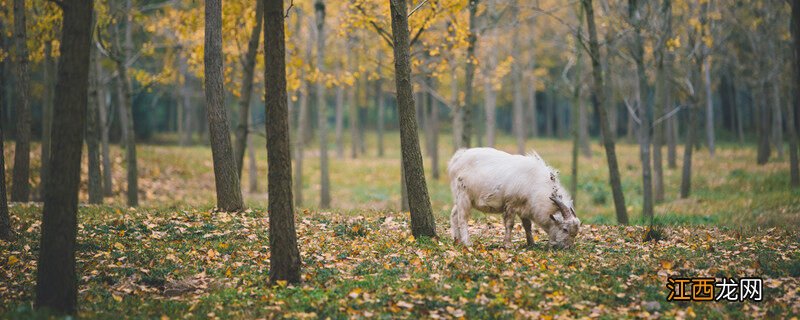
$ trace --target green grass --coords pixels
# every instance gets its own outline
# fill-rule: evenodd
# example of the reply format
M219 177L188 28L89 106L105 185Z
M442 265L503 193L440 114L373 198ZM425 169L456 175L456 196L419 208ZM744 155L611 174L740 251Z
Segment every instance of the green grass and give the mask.
M371 317L380 318L459 317L476 318L563 317L634 318L638 317L697 318L790 318L799 314L800 252L800 192L788 190L788 165L783 161L756 167L753 149L721 145L714 160L703 150L696 153L691 199L677 199L680 169L665 169L666 200L655 207L659 242L643 242L648 221L641 219L641 193L637 146L625 144L618 145L624 189L631 221L639 226L616 226L602 148L592 144L593 158L581 158L576 212L585 224L573 250L551 251L546 244L546 234L536 229L536 245L526 248L520 224L516 225L513 248L501 249L503 229L498 215L473 214L470 231L475 244L471 249L453 245L448 238L450 197L445 171L446 161L452 151L448 137L441 136L441 178L435 181L427 170L428 184L440 239L410 239L407 212L399 212L400 192L398 134L387 134L387 157L375 157L375 136L368 136L368 152L356 159L331 159L332 210L317 210L319 171L314 144L307 150L303 181L305 204L297 206L296 218L303 266L303 284L295 286L268 285L269 258L266 210L266 150L257 149L260 191L245 194L250 211L232 214L212 212L214 202L210 150L204 147L139 146L142 208L125 209L123 151L113 148L115 195L100 206L81 206L78 251L80 318L213 318L310 317L329 318ZM12 204L11 211L17 242L0 242L0 318L29 318L41 315L32 310L41 206L33 204ZM729 277L760 276L765 279L764 301L758 303L666 302L666 277L671 275ZM570 165L569 142L537 139L528 142L553 166L566 174ZM197 291L169 297L164 289L187 278L199 284ZM500 149L513 150L511 138L500 136ZM657 302L657 310L645 310L643 304ZM567 186L571 178L563 174L561 179ZM85 180L80 199L86 200ZM263 140L255 139L255 145L264 146ZM426 170L432 166L426 156Z

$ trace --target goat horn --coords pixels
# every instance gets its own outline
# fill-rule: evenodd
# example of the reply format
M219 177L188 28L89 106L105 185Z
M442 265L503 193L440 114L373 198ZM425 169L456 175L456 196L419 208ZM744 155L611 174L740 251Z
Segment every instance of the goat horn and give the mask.
M554 195L551 195L550 198L559 208L563 215L565 219L568 215L572 214L572 211L559 199Z

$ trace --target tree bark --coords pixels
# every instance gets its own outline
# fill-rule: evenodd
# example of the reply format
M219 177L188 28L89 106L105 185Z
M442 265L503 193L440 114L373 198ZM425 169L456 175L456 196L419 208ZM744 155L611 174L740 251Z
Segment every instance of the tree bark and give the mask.
M271 50L265 50L265 84L267 131L269 211L269 235L271 255L270 260L270 282L285 281L292 283L300 283L301 263L297 242L292 201L292 183L286 83L284 19L283 0L264 0L264 45Z
M320 208L324 209L329 208L331 202L329 172L328 157L328 141L327 126L328 122L327 111L327 102L325 98L325 87L324 78L318 78L316 85L316 98L318 113L318 124L320 152L320 172L321 176L320 181L321 186L320 193ZM325 44L325 30L324 26L325 18L325 5L322 0L315 0L315 10L317 33L317 48L316 63L319 74L324 74L325 70L324 66ZM354 148L355 151L355 142L353 142Z
M78 278L76 272L75 257L77 230L78 197L83 136L87 104L92 14L92 0L73 0L62 5L63 11L62 35L60 50L60 60L54 101L59 101L54 110L53 132L59 132L53 136L53 145L60 146L52 150L51 161L47 167L50 172L45 189L44 206L42 216L41 239L37 269L37 276L35 306L40 309L50 309L59 314L75 315L77 311Z
M606 100L601 67L599 62L600 56L600 52L597 37L592 0L581 0L582 5L586 14L587 24L587 29L590 37L589 44L590 56L592 63L592 70L594 85L593 87L592 102L600 117L601 133L608 163L610 183L615 204L617 220L621 224L628 224L628 220L621 183L614 142L611 137L606 107L601 104Z
M400 118L401 144L403 166L405 173L411 217L411 223L412 235L417 238L422 237L436 237L434 217L432 211L425 178L417 128L411 79L411 71L407 9L405 0L391 0L390 5L392 25L396 88L397 92L398 110Z
M263 0L256 0L256 22L251 32L246 54L243 63L243 71L242 86L239 104L240 109L239 116L239 122L236 131L236 137L235 154L239 180L241 181L245 153L247 148L248 140L248 133L250 109L253 87L253 78L259 41L261 34L263 19Z
M495 76L494 74L497 67L497 50L493 47L495 43L488 43L486 55L488 56L486 66L484 70L484 92L485 114L485 127L487 146L494 147L496 138L496 91L494 87ZM487 10L486 14L489 20L496 20L495 0L487 0ZM494 42L497 37L497 28L490 25L486 27L489 28L488 40Z
M127 206L134 207L138 206L138 171L134 125L133 120L131 87L127 73L127 68L124 61L127 59L123 59L116 63L118 71L118 87L119 99L121 103L120 108L120 119L123 135L123 139L126 151L127 171Z
M102 181L100 165L99 135L98 102L99 98L97 89L98 85L97 80L97 65L98 53L96 48L91 48L89 66L90 70L89 77L89 88L87 101L86 132L86 141L88 153L88 185L89 203L94 204L101 204L103 201Z
M221 0L206 0L205 5L205 43L204 58L206 113L209 126L217 197L217 207L221 210L229 212L238 211L244 207L241 191L239 178L231 146L227 115L224 105L223 70Z
M17 128L11 194L11 201L18 202L29 202L30 190L30 149L31 119L29 102L30 96L30 89L28 67L29 61L27 43L25 0L14 0L14 30L16 66L15 70L16 92L16 105L17 115L16 124Z
M695 138L697 111L695 107L690 107L688 110L688 122L687 134L685 143L683 164L682 171L682 177L680 189L680 197L684 199L689 197L691 192L692 160L692 153L694 148Z

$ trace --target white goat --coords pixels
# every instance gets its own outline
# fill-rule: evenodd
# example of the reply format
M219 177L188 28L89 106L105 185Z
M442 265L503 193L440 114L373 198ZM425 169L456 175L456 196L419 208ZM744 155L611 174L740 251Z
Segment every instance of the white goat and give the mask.
M505 229L504 246L509 249L511 242L511 234L515 221L515 215L520 217L526 233L527 244L532 246L531 220L548 233L550 246L561 248L566 248L571 246L581 224L574 211L572 199L559 182L556 170L550 167L534 152L526 156L509 154L492 148L459 149L448 162L448 172L454 204L451 214L451 232L455 241L470 246L467 221L472 208L487 213L503 213Z

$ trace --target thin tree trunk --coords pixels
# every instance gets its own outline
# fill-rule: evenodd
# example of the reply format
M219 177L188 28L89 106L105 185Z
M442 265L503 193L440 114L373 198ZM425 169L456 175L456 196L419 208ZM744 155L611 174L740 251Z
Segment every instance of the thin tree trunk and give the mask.
M644 219L652 223L653 219L653 190L651 164L651 153L650 120L649 115L652 114L651 106L649 102L647 77L645 73L644 58L644 40L641 34L642 24L644 23L641 16L638 0L629 0L630 11L630 18L634 26L633 57L636 63L637 76L639 85L638 113L641 121L638 133L640 149L640 158L642 166L643 204L643 215Z
M63 6L63 17L59 67L54 101L59 101L54 110L53 132L59 132L53 136L53 144L59 147L52 150L51 161L48 166L50 173L46 184L37 270L35 307L39 309L49 309L58 314L76 315L77 311L78 282L75 259L76 253L77 221L82 145L87 103L92 15L92 0L73 0Z
M666 57L669 53L666 47L666 40L671 38L672 11L671 0L663 0L660 12L661 19L663 19L663 32L658 51L654 52L656 63L656 91L654 117L656 119L662 118L668 105L668 96L670 93L666 91L667 85L668 70L666 64L670 60ZM654 199L656 203L662 202L664 198L663 167L662 152L662 147L664 140L665 131L664 120L658 123L654 123L653 130L653 171Z
M792 79L793 83L789 86L791 95L787 103L787 126L789 127L790 141L790 185L795 188L800 188L800 166L798 163L798 144L799 146L798 138L800 126L797 122L797 117L800 112L800 0L793 0L791 3L792 10L791 29L793 40L793 50L794 56L793 63L794 71Z
M429 106L430 112L429 121L428 125L430 133L428 139L430 143L430 147L429 154L430 152L432 179L438 180L440 176L439 161L439 150L438 152L439 144L439 121L438 102L433 100L433 96L430 92L425 95L427 102L425 103ZM434 87L435 89L434 78L426 78L427 85L432 91Z
M255 147L252 142L252 135L248 135L248 139L247 143L248 145L247 149L248 157L248 178L249 182L248 191L251 193L258 193L258 175L257 162L255 152Z
M132 87L129 80L127 70L127 60L131 57L133 49L132 36L132 0L127 0L125 6L124 13L125 19L125 36L122 57L118 57L116 64L118 72L118 82L119 110L124 145L126 149L127 173L127 190L128 206L133 207L138 206L138 168L136 152L135 131L133 116L132 95Z
M359 151L362 155L366 155L366 141L365 132L367 124L368 111L369 83L367 77L360 78L363 79L360 86L364 92L364 102L358 110L359 123L358 130L358 145ZM360 95L359 96L359 102L360 100Z
M250 110L250 106L253 88L253 78L259 41L261 34L263 18L263 0L256 0L256 22L251 32L243 66L242 90L239 103L240 110L239 113L239 123L236 129L236 134L235 157L239 178L241 180L245 154L248 142L248 130Z
M274 284L278 281L287 281L291 283L299 283L301 279L301 261L297 241L292 202L292 186L290 148L286 84L284 17L283 0L264 0L264 45L271 50L265 50L265 85L267 129L268 179L269 201L268 205L270 252L270 282ZM323 4L317 2L317 7Z
M131 89L127 74L127 68L123 60L117 62L118 75L118 89L120 105L119 110L120 119L123 135L123 139L126 150L127 172L127 192L128 206L133 207L138 206L138 168L136 156L136 147L131 100L132 100Z
M497 38L497 28L493 26L486 26L490 28L487 40L492 42L488 43L487 54L487 63L484 72L484 90L485 118L486 146L491 147L495 147L496 133L496 102L496 91L494 86L495 78L495 71L497 67L497 49L493 48L495 39ZM495 0L487 0L487 13L489 20L495 20L497 14L495 8Z
M762 165L767 163L769 159L771 151L769 138L770 134L770 110L766 90L766 85L762 84L758 84L755 90L755 103L757 107L756 115L758 123L757 129L758 135L757 164Z
M102 180L100 168L99 132L98 105L97 105L99 98L97 89L98 85L97 80L97 65L98 53L96 48L91 49L89 66L90 70L89 79L89 89L87 101L86 134L86 141L88 153L88 185L89 203L94 204L101 204L103 200Z
M344 146L343 135L344 113L344 99L345 93L343 84L339 84L336 89L335 122L335 132L336 150L336 154L337 158L342 159L344 158Z
M191 94L189 84L188 61L184 58L179 60L179 70L183 80L181 88L182 102L182 111L183 119L182 124L183 134L181 134L181 145L185 146L193 143L194 121L195 120L194 107L191 102Z
M783 123L781 107L780 94L780 90L778 82L772 84L772 91L773 99L771 107L773 115L772 118L773 121L771 126L772 128L772 136L773 144L777 150L777 154L779 159L783 159L784 155L783 140Z
M620 175L616 155L614 142L611 137L606 107L602 105L602 101L607 101L605 95L606 92L603 83L602 72L599 61L600 57L600 53L597 36L592 0L581 0L582 5L586 14L587 24L587 28L590 39L589 44L590 56L592 63L592 71L594 83L592 98L592 102L600 117L601 133L606 153L609 170L609 175L618 223L623 224L628 224L628 219L621 184Z
M112 168L110 152L109 135L111 121L109 117L109 113L107 101L107 95L104 89L104 84L99 81L102 77L103 69L99 58L95 60L95 67L97 79L98 109L99 117L98 122L100 133L101 144L102 166L103 181L102 183L104 196L109 197L113 195Z
M347 100L349 123L350 141L351 145L350 152L351 159L356 159L358 155L358 145L357 141L358 137L357 131L358 125L357 105L355 88L357 83L355 82L347 89ZM355 65L354 60L355 54L349 51L348 58L348 66L351 66ZM348 39L348 41L353 41L352 39ZM347 48L351 48L349 44Z
M522 86L523 78L522 70L524 67L521 62L522 58L518 45L512 45L512 55L514 59L513 80L512 88L513 102L513 120L512 125L514 134L516 138L517 150L518 154L525 154L525 149L526 135L524 127L525 116L523 106ZM518 24L518 11L521 10L519 0L514 1L513 20ZM517 44L520 42L519 27L514 29L513 34L513 44Z
M52 41L45 41L45 56L43 61L45 72L44 84L45 83L44 103L42 107L42 137L41 152L40 175L40 196L43 200L43 192L47 177L47 163L49 158L51 147L52 124L53 118L53 102L54 88L55 70L54 59L52 56Z
M677 115L674 115L667 119L666 120L666 134L665 132L667 147L667 164L669 169L677 169ZM671 83L666 80L664 92L666 93L665 104L668 110L673 110L674 107L671 92Z
M694 144L697 118L697 111L695 107L690 107L688 110L688 125L684 151L684 157L682 171L682 177L680 189L680 197L683 199L690 197L691 188L692 154L694 148Z
M582 58L582 51L577 42L576 42L574 52L576 57L575 68L575 81L573 89L572 102L572 106L574 111L572 117L572 127L571 129L573 138L571 166L572 179L570 187L570 192L572 195L574 203L577 199L578 179L578 175L579 147L581 139L581 131L579 128L581 119L576 114L583 113L578 109L582 109L580 100L581 92ZM578 21L582 20L583 10L581 10L579 14ZM581 35L576 34L576 37Z
M469 13L468 28L467 49L465 73L465 98L464 105L458 111L461 136L460 143L456 146L459 148L467 148L471 147L472 126L473 90L473 82L477 61L475 54L477 39L477 24L476 17L478 4L479 0L469 0L468 9Z
M327 113L327 102L325 98L325 86L323 78L317 80L316 87L316 98L318 113L318 124L320 152L320 172L321 176L320 181L321 186L320 193L320 208L329 208L331 202L328 159L328 141L327 126L328 122ZM324 26L325 18L325 6L322 0L315 0L315 9L317 33L317 48L316 63L317 69L320 74L324 74L325 70L324 66L325 44L325 30ZM354 151L356 145L354 141Z
M385 110L385 99L383 95L383 83L380 77L375 80L376 99L377 109L377 139L378 157L383 157L385 153L384 146L383 136L384 132ZM379 50L378 58L380 59L382 55L381 55Z
M14 0L14 30L16 61L15 75L16 85L16 111L17 116L16 123L17 128L11 194L11 201L18 202L29 202L30 190L30 149L31 119L29 102L30 92L28 65L29 60L27 47L26 18L25 0Z
M229 125L224 103L223 72L221 0L206 0L205 5L205 43L204 58L206 113L209 127L209 135L211 143L214 172L217 197L217 207L221 210L228 212L239 211L244 207L240 185L239 177L231 146Z
M309 122L309 111L310 83L305 76L302 68L300 78L302 82L301 94L299 104L298 116L296 132L296 142L294 176L294 202L296 206L301 206L303 203L302 189L303 191L303 171L304 149L305 145L308 140L306 136L309 131L307 127ZM305 61L312 61L313 38L309 32L307 39L307 43L305 47ZM298 19L301 19L300 15L302 11L298 10Z
M419 142L417 127L412 89L408 21L406 4L405 0L390 0L390 6L392 23L393 43L397 97L400 120L401 145L403 166L405 173L411 217L411 227L412 235L417 238L424 237L436 237L435 223L428 194Z
M711 87L710 71L711 67L710 59L706 58L704 62L704 74L703 81L705 90L706 106L706 120L705 125L706 137L710 155L713 158L715 154L715 141L714 120L715 114L713 106L713 97Z
M4 156L4 137L5 123L0 120L0 181L3 181L0 184L0 240L12 241L15 237L10 220L6 189L6 174ZM5 91L1 84L0 87L0 115L5 112L7 107L5 99ZM0 29L2 29L2 20L0 20Z

